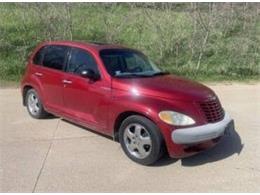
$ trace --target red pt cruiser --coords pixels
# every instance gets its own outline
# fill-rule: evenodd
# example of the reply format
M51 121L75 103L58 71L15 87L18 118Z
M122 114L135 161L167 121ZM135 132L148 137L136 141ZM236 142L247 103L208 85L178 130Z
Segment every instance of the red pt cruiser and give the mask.
M134 161L141 164L148 165L153 163L161 157L166 148L168 153L171 157L178 158L189 156L214 146L229 128L233 125L233 121L223 109L216 94L209 88L201 84L160 71L144 54L139 51L121 46L96 43L86 43L63 41L57 41L43 43L37 47L29 59L25 74L21 83L23 103L27 108L30 115L35 118L43 118L50 113L93 130L110 136L119 141L126 155Z

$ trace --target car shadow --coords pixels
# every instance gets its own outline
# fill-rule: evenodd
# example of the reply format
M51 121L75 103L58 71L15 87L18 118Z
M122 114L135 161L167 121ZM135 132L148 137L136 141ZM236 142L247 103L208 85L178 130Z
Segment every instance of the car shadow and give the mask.
M217 161L222 160L231 156L235 154L239 155L242 151L244 146L239 135L236 131L234 127L233 129L230 129L229 133L222 138L220 142L214 147L210 149L191 157L185 158L181 160L182 166L196 166Z
M170 165L178 161L180 159L172 158L166 153L165 155L156 162L153 164L149 166L154 167L161 167Z
M40 120L45 120L56 119L60 117L53 115L49 113L43 118L40 118Z
M222 137L220 142L214 147L208 150L202 152L193 156L181 159L170 158L166 151L164 156L154 164L150 166L154 167L158 167L167 166L172 164L180 160L181 161L181 165L186 167L197 166L225 159L235 154L240 155L241 151L243 150L244 144L243 145L239 135L235 129L236 128L232 128L228 133L228 134ZM63 121L71 124L77 126L83 130L91 132L95 134L103 137L111 141L114 141L112 137L103 134L99 132L95 131L74 123L65 119L60 119ZM50 116L50 118L57 118L54 116Z
M62 121L78 127L83 130L87 131L99 136L103 137L112 141L115 141L112 139L114 138L108 135L103 134L97 131L90 129L79 124L77 124L66 119L62 118L61 119Z
M158 167L162 166L166 166L176 162L179 160L181 161L181 165L186 167L197 166L225 159L235 154L240 155L241 151L243 150L244 144L243 145L239 135L236 131L234 127L232 130L231 128L229 132L227 135L223 136L220 142L214 147L208 150L202 152L193 156L181 159L173 159L166 155L161 159L152 166L154 166Z

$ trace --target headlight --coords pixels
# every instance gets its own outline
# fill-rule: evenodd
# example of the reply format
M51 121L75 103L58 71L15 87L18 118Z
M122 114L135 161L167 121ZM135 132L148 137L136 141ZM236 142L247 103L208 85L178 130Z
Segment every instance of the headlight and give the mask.
M182 126L195 124L195 122L192 118L188 116L177 112L171 111L161 111L159 114L159 118L166 123L172 125Z

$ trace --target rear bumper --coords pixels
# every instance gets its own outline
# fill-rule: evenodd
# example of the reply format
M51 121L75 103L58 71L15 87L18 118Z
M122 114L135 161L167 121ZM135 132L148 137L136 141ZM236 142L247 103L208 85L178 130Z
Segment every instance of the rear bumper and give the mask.
M228 114L225 114L225 115L223 120L216 123L211 123L204 125L194 127L186 128L182 128L174 130L171 135L172 141L176 144L191 144L203 142L205 141L214 139L223 135L226 129L227 131L229 127L228 126L233 125L233 121Z

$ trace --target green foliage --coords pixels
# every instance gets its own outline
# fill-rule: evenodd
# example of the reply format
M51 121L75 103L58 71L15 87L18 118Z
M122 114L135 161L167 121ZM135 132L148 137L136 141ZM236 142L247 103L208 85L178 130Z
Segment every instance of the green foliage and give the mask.
M42 41L51 40L75 40L117 43L141 50L145 53L162 68L176 74L199 80L232 80L259 79L260 69L260 28L259 3L134 3L0 3L0 80L19 80L25 68L27 57L35 46Z

